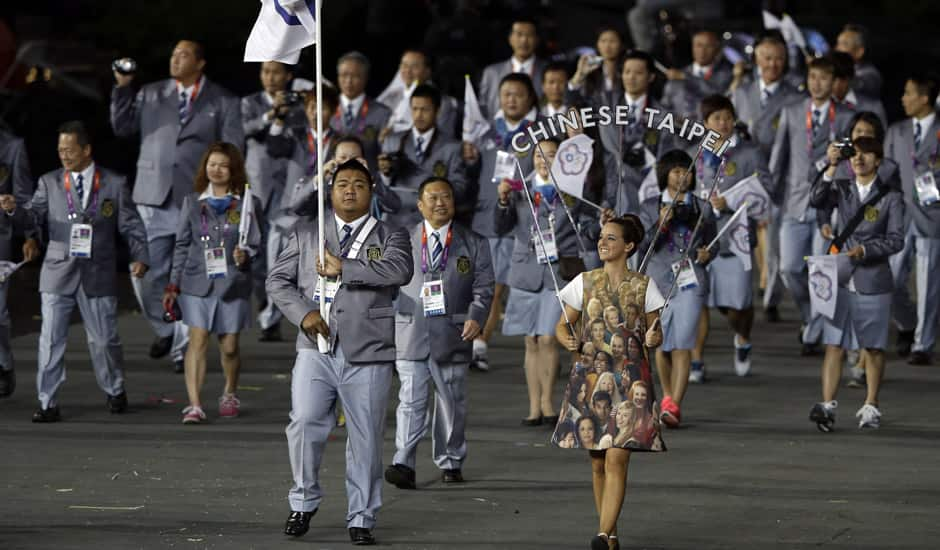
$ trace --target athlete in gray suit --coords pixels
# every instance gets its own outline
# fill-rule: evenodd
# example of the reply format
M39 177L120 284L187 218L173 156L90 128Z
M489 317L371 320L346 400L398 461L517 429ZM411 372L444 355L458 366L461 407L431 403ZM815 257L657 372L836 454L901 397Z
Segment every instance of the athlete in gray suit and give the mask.
M14 234L23 234L27 240L23 247L24 261L31 261L39 257L38 235L31 217L23 207L31 200L35 184L32 178L23 140L0 128L0 207L3 211L0 215L0 262L8 262L12 260L12 245ZM9 275L4 267L0 267L0 397L7 397L15 391L14 361L10 344L11 321L6 302L9 283Z
M770 172L774 181L775 199L780 207L780 272L786 286L801 312L803 354L816 353L815 345L821 340L822 318L811 316L809 299L808 276L805 257L823 252L825 247L822 236L817 229L816 212L809 203L811 187L827 166L826 149L835 138L846 135L852 113L831 99L834 65L829 58L816 58L810 64L808 81L811 97L791 104L782 109L769 165Z
M536 90L540 90L542 75L547 62L536 57L535 53L538 42L538 32L535 22L527 19L517 18L512 24L508 37L508 41L512 51L512 57L507 60L489 65L484 70L482 74L479 87L480 93L480 106L483 115L488 118L493 118L500 109L500 86L503 78L510 73L524 73L531 79Z
M162 357L172 349L172 356L177 365L177 372L182 372L182 360L186 342L186 328L180 323L167 324L163 322L162 294L168 281L174 238L179 222L181 201L191 192L193 179L204 151L212 142L223 141L242 146L244 139L238 99L203 75L206 62L201 44L183 39L176 45L170 59L170 74L172 78L145 85L135 94L130 85L134 76L115 73L117 84L111 96L111 126L117 136L129 136L140 133L141 142L133 198L147 231L149 254L154 263L146 278L132 280L137 298L157 337L151 348L151 357Z
M488 242L484 237L454 223L454 191L447 179L434 177L426 180L418 190L418 206L424 219L410 229L415 274L410 283L402 287L397 304L396 327L396 366L401 384L396 419L396 451L392 464L385 472L385 480L401 488L415 488L415 456L417 447L430 425L432 432L432 456L446 483L463 481L461 469L467 454L465 435L467 404L466 377L472 354L472 341L480 332L488 316L494 291L494 278ZM433 417L428 402L428 389L433 382L434 392ZM436 302L438 294L425 296L436 286L442 294L442 304Z
M418 187L429 177L445 178L452 184L457 202L463 200L467 194L467 180L461 152L461 144L436 127L437 113L441 103L441 94L437 89L427 85L420 85L415 88L410 99L412 115L414 125L410 130L389 134L382 146L383 153L379 158L380 177L401 200L400 210L389 213L383 220L393 227L412 227L422 218L417 207Z
M38 225L45 226L49 242L39 281L41 297L42 325L39 340L37 387L40 408L33 416L33 422L54 422L60 419L56 393L65 379L64 357L71 311L77 306L81 314L98 386L106 393L109 408L113 414L123 412L128 406L124 386L122 346L117 331L117 233L128 243L132 260L131 273L134 278L143 277L149 263L146 233L142 222L133 204L125 178L94 163L86 129L80 122L65 123L59 130L58 152L63 168L43 175L31 202L30 211Z
M286 248L278 257L267 279L267 293L288 320L300 327L297 339L297 356L292 375L292 408L287 433L294 484L289 493L291 511L284 532L297 537L305 533L322 497L318 479L325 445L335 421L334 408L338 397L342 402L347 420L346 488L349 501L346 519L352 541L358 544L374 544L372 532L381 503L382 479L382 447L385 415L395 355L393 302L402 286L412 280L413 266L411 246L406 230L394 230L369 215L372 181L368 170L356 159L339 166L333 181L331 196L334 214L325 221L326 256L318 267L317 225L315 221L297 223ZM324 312L315 297L319 272L322 277L340 279L327 285L326 300L329 310ZM318 351L318 336L328 342L328 352Z
M377 167L377 157L380 149L379 132L387 126L391 113L389 107L366 95L365 90L368 79L370 66L368 59L362 54L356 51L347 53L340 57L337 63L337 81L340 92L340 104L331 121L331 128L342 135L354 135L362 141L369 166L374 171Z
M733 77L733 66L722 56L721 43L717 34L712 31L702 30L692 35L692 51L693 63L680 70L672 69L666 73L668 79L663 92L662 102L668 110L684 118L699 119L699 105L706 96L726 93Z

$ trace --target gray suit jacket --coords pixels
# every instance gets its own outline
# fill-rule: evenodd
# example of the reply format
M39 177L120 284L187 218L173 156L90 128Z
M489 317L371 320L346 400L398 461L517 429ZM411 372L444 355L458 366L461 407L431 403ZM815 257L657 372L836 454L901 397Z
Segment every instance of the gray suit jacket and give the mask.
M484 70L481 77L479 88L479 98L481 111L485 118L493 118L500 109L499 100L499 85L502 78L513 72L511 58L507 60L489 65ZM533 65L533 74L529 75L532 80L536 93L540 93L541 89L542 76L547 63L544 59L536 58Z
M812 184L820 173L817 169L817 162L824 161L831 136L839 137L846 134L853 113L841 105L836 104L835 115L835 128L830 128L830 120L827 113L823 123L812 140L811 149L808 155L806 120L807 109L811 109L811 99L807 98L801 101L788 105L782 109L769 164L770 172L773 178L774 198L781 205L783 218L801 219L807 211Z
M888 258L902 249L906 229L904 223L904 203L900 192L892 188L873 207L866 208L866 215L846 242L843 248L847 250L859 245L864 246L864 257L860 260L853 260L851 265L845 264L851 271L856 290L862 294L880 294L892 292L894 287L893 278ZM821 181L813 188L812 203L815 208L838 208L838 227L845 227L862 205L870 199L877 189L888 184L877 178L865 201L861 201L854 180L836 180L832 182ZM849 280L841 272L839 280ZM872 219L867 215L872 212Z
M501 236L511 234L514 239L514 243L508 283L512 287L534 292L553 285L552 276L548 269L548 265L538 263L537 242L532 239L534 235L532 217L529 204L522 192L513 192L510 196L510 206L502 207L497 204L494 209L494 224L496 232ZM570 222L561 203L562 197L557 197L550 206L543 199L538 210L538 224L543 231L553 226L559 257L580 257L580 252L575 231ZM569 206L572 216L579 225L582 232L582 243L588 251L596 249L597 236L599 231L596 210L592 212L579 201L569 198ZM563 280L559 273L559 262L550 264L560 284ZM554 224L550 225L550 215L554 220ZM528 183L531 191L532 182Z
M733 66L722 56L715 64L707 80L703 77L695 77L692 63L682 69L686 79L678 80L669 80L664 87L662 102L667 109L677 115L696 120L701 118L699 107L702 99L708 95L717 94L725 94L733 78Z
M730 189L741 180L756 174L764 188L772 195L771 188L771 180L766 161L755 143L748 141L739 141L735 146L727 150L725 154L726 160L724 174L719 180L718 185L719 193ZM696 189L701 193L707 192L712 186L717 167L711 167L703 159L696 163ZM729 222L734 213L733 209L727 208L716 215L714 209L709 206L708 211L716 223L716 230L719 230ZM732 238L730 230L720 239L716 250L712 248L712 253L717 253L724 256L734 255L731 248ZM752 235L756 227L757 222L751 218L749 225ZM690 147L687 151L690 155L694 155L696 147ZM756 245L756 241L752 239L751 246Z
M907 118L891 125L887 132L885 146L885 156L895 161L898 165L904 198L909 216L919 234L932 238L940 238L940 202L924 207L915 196L914 182L915 172L912 160L913 140L913 128L911 119ZM940 113L935 118L930 130L926 133L914 155L917 160L919 173L931 169L935 179L940 179L940 162L938 162L937 152L940 148L938 141L938 132L940 132Z
M517 170L513 177L517 179L529 176L533 169L533 156L536 150L532 147L524 154L517 154L508 143L503 143L495 129L491 128L489 132L481 138L480 155L478 163L469 167L471 178L476 180L476 184L469 194L467 203L474 205L471 227L473 231L487 238L498 237L494 225L494 217L493 213L498 201L497 189L499 182L493 180L497 151L505 151L517 157L524 175L520 176ZM461 210L460 204L457 210Z
M643 202L639 216L647 231L644 241L637 252L639 259L643 258L650 245L654 247L647 264L645 273L652 278L665 297L673 283L672 265L682 259L685 248L675 244L685 242L680 235L691 232L697 220L697 214L710 205L688 193L686 200L694 203L693 217L685 224L681 224L675 219L664 226L665 231L661 233L656 232L659 218L659 211L662 204L662 195L649 198ZM697 293L703 296L708 294L707 266L696 262L698 248L706 245L711 242L716 234L716 225L713 217L706 215L694 242L690 242L688 248L693 249L689 254L698 283Z
M92 216L83 210L74 187L71 192L76 209L80 215L76 223L91 223L93 231L91 259L70 257L69 252L72 220L68 219L68 205L64 185L64 170L60 169L47 173L40 178L29 208L37 226L47 226L48 246L41 270L39 292L66 295L77 293L79 283L88 297L117 296L116 264L118 255L117 232L127 241L132 260L150 265L145 228L132 201L125 177L97 165L100 176L97 211ZM93 197L89 197L88 210L93 209ZM92 185L88 185L85 192L92 192Z
M865 61L855 65L855 74L852 85L856 92L872 97L881 97L882 87L882 77L878 69L872 63Z
M606 180L602 206L613 208L618 215L629 213L636 214L640 208L638 191L646 174L643 170L643 155L642 150L632 156L636 159L632 165L624 161L624 155L629 155L631 151L637 151L636 146L645 146L658 159L675 147L685 145L666 130L659 132L654 129L666 114L662 112L653 121L653 129L647 126L647 115L641 112L637 123L628 126L612 124L599 126L599 135L605 152L604 159ZM612 118L617 105L627 105L623 93L616 96L608 95ZM647 108L664 111L664 107L648 95ZM677 132L681 124L678 120L673 120Z
M179 116L179 99L174 78L145 85L135 94L130 86L115 87L112 92L110 111L111 125L115 134L124 137L140 132L141 144L137 167L137 175L133 191L133 199L136 204L159 206L166 205L168 199L178 206L192 190L193 180L198 169L198 164L208 146L217 141L225 141L242 148L244 141L238 99L207 78L191 107L191 114L181 126Z
M461 337L464 322L468 319L476 320L481 327L486 323L493 297L495 281L489 246L485 238L452 222L453 234L446 265L442 274L438 272L425 274L421 272L422 247L421 240L423 220L411 229L411 241L414 276L408 284L401 287L397 305L396 326L396 359L419 361L430 357L440 364L468 363L472 357L472 343L463 341ZM439 277L443 280L446 314L429 318L424 316L421 290L426 277L430 280Z
M265 92L261 91L241 99L241 119L246 140L245 153L245 166L253 194L260 199L263 212L267 214L271 203L278 204L280 196L283 192L287 176L287 159L274 157L268 152L266 144L272 122L264 120L264 116L271 108L265 96ZM290 111L285 120L285 126L293 127L297 126L304 127L306 123L305 116L301 105L296 105Z
M234 250L239 243L239 223L243 205L240 197L233 198L231 208L221 215L216 215L205 199L200 201L196 193L192 193L184 199L180 226L177 232L170 278L170 283L179 287L182 293L197 297L215 296L227 301L238 299L249 299L252 290L250 261L238 268L234 259ZM228 270L225 278L211 279L207 277L204 255L207 244L202 239L202 218L203 212L206 220L210 247L218 247L221 240L224 244ZM247 245L257 251L261 242L259 220L260 201L255 197L254 212L251 221Z
M377 170L377 158L380 148L378 137L380 131L387 126L392 111L385 105L373 98L366 97L362 107L350 126L346 127L340 107L331 120L330 125L340 136L347 135L354 135L363 141L365 157L373 171ZM365 118L363 120L362 113L367 110Z
M10 194L14 195L18 208L10 215L0 211L0 261L9 261L12 256L12 240L14 233L24 233L26 237L38 238L32 218L23 208L31 200L35 187L31 174L25 147L23 140L4 130L0 129L0 194Z
M760 101L761 95L759 83L755 79L741 85L732 92L731 97L738 119L746 124L751 137L758 145L767 158L769 159L779 123L780 112L785 105L805 97L786 82L782 81L774 94L770 97L766 106L762 107Z
M338 341L348 362L373 364L395 361L395 344L394 300L398 295L399 287L408 284L413 274L413 260L410 239L405 229L394 230L379 221L363 244L356 258L342 259L342 283L334 298L329 319L331 349L335 349ZM317 284L316 260L317 254L317 222L303 221L295 226L287 246L278 257L266 280L266 292L287 319L299 327L307 314L320 308L313 298ZM331 217L325 223L325 246L335 255L340 256L339 241L335 220ZM309 338L301 329L296 340L297 349L317 349L315 338ZM351 244L358 235L358 230L351 239ZM379 259L369 259L370 255Z
M880 99L874 98L860 94L856 91L855 95L856 103L851 103L845 100L842 104L854 113L853 114L866 111L873 112L879 118L884 128L888 125L885 111L882 103Z
M382 153L396 153L400 155L396 170L389 178L390 190L400 198L400 208L385 215L384 221L393 227L403 227L410 228L423 219L416 205L418 188L424 180L431 176L446 177L453 187L455 201L458 205L467 196L467 178L461 154L461 144L445 135L438 128L425 148L423 162L417 163L416 148L411 130L390 134L382 145Z

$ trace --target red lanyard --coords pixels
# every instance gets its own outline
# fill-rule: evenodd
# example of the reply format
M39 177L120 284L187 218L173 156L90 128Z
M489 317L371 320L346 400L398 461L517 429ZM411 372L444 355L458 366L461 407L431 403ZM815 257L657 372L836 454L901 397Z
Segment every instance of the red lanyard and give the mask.
M364 131L366 118L369 111L369 107L368 98L364 98L357 117L360 121L357 129L353 132L348 129L346 129L348 133L352 133L358 135ZM343 114L342 106L338 105L335 114L339 117L342 122L344 112Z
M315 167L317 160L317 149L313 134L314 130L312 128L307 131L307 142L309 154L312 156L312 163ZM328 129L324 129L324 138L322 141L322 149L327 150L331 135Z
M71 173L68 169L64 171L64 186L69 214L68 215L69 220L74 219L78 217L71 191ZM92 201L91 208L85 212L89 218L94 216L97 211L98 199L98 195L100 188L100 173L96 168L94 176L91 201Z
M208 249L209 245L210 239L207 216L207 207L205 203L203 203L200 210L201 228L201 239ZM224 248L224 240L230 228L229 217L230 219L230 213L236 206L236 201L234 196L233 196L224 216L225 220L223 226L222 232L219 239L219 246Z
M202 81L202 77L196 81L193 87L192 93L188 96L186 110L187 118L192 109L192 106L198 95L200 90L200 86ZM182 83L177 79L177 85L178 93L183 93L186 89L182 87Z
M806 123L807 149L808 157L812 158L813 140L812 128L813 128L812 100L810 100L810 106L806 112ZM828 108L829 128L829 142L832 143L835 139L835 125L836 113L835 102L830 99L829 110Z
M450 245L451 245L453 229L453 223L451 223L447 233L440 262L437 271L443 273L446 266ZM428 237L427 236L425 224L422 224L422 237L421 241L422 245L422 273L427 273L429 268Z

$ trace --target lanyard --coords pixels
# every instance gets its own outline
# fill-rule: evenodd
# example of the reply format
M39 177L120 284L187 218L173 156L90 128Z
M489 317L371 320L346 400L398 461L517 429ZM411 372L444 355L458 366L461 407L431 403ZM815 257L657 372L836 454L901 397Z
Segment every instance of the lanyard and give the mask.
M354 131L346 129L347 133L355 134L358 135L363 133L365 127L365 123L369 110L369 105L368 98L364 98L357 117L359 120L358 128ZM336 114L342 122L344 113L341 105L337 106Z
M422 245L422 264L421 262L422 273L428 273L429 267L428 239L425 225L422 223L422 237L421 241ZM451 223L446 237L440 262L437 270L443 274L446 265L450 246L452 241L453 223Z
M210 239L207 215L207 207L205 203L203 203L200 210L201 230L201 239L207 248L210 246ZM225 247L225 238L230 228L229 217L229 213L237 206L233 196L233 199L226 210L224 217L225 219L219 241L219 247Z
M308 151L310 156L309 159L307 175L311 175L315 172L317 164L317 150L316 143L313 136L314 129L310 129L306 132ZM324 129L324 138L322 141L322 147L325 151L328 148L331 137L329 130Z
M936 165L938 156L940 156L940 130L938 130L936 134L937 141L930 159L929 167L932 167ZM913 169L916 173L918 166L919 168L920 163L916 157L915 145L912 140L911 156Z
M807 150L808 158L812 158L813 140L813 135L812 130L813 126L812 103L811 99L810 106L806 112L806 122ZM835 102L830 99L830 103L828 111L829 127L829 144L835 140L835 123L836 115Z
M186 114L187 119L192 109L192 105L198 96L203 78L201 77L194 85L191 93L187 99ZM184 92L185 88L182 87L182 83L178 80L176 80L178 94Z
M536 219L530 229L530 233L534 236L538 226L537 221L543 196L540 192L536 191L534 194L534 208ZM547 205L549 209L548 222L551 233L554 238L555 232L554 224L555 224L553 201L549 201Z
M71 172L65 169L64 178L64 186L68 210L68 219L72 220L78 217L71 191ZM98 201L98 195L100 188L100 173L97 168L94 175L91 202L92 201L91 207L85 211L88 218L94 217L97 211Z

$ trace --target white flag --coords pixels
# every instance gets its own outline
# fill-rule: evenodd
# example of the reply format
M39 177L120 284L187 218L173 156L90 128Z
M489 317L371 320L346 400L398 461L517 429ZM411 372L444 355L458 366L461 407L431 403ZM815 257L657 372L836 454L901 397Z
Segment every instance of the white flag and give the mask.
M784 36L786 42L790 45L794 45L802 50L806 50L807 44L805 38L802 32L793 20L788 14L784 14L780 21L781 23L780 29Z
M392 131L397 132L409 130L412 126L413 122L411 113L410 100L411 95L419 83L416 79L410 86L403 90L401 97L390 118L388 125Z
M462 127L462 141L477 144L480 139L490 130L490 124L482 115L477 98L468 75L465 75L465 82L464 107L464 113Z
M765 29L780 29L782 25L782 21L770 12L763 10L762 13L763 24Z
M297 63L302 49L315 43L317 38L314 16L316 0L261 0L261 11L246 43L244 61L249 62L277 61L290 64Z
M248 251L248 241L251 228L251 219L254 212L254 204L250 185L246 184L243 195L241 213L239 223L239 247Z
M711 248L716 244L723 235L728 234L729 238L731 251L736 255L743 264L746 271L752 270L751 253L751 246L749 234L749 221L746 213L748 205L744 202L735 212L720 230L708 247Z
M396 72L395 76L393 79L385 89L376 99L381 103L387 106L397 105L403 95L406 88L407 88L401 76L400 72Z
M638 191L638 198L641 204L650 198L657 197L662 194L658 184L658 179L655 170L649 170L642 182Z
M808 282L811 301L811 309L813 314L820 314L832 320L835 316L838 291L838 258L834 255L822 255L807 257L809 272Z
M727 203L729 208L737 210L740 206L746 202L748 206L748 217L761 221L767 221L770 217L770 197L758 178L755 174L741 180L729 189L720 193Z
M585 180L593 160L593 140L585 134L579 134L562 142L559 146L551 166L551 171L561 191L580 199L584 198L583 188Z

